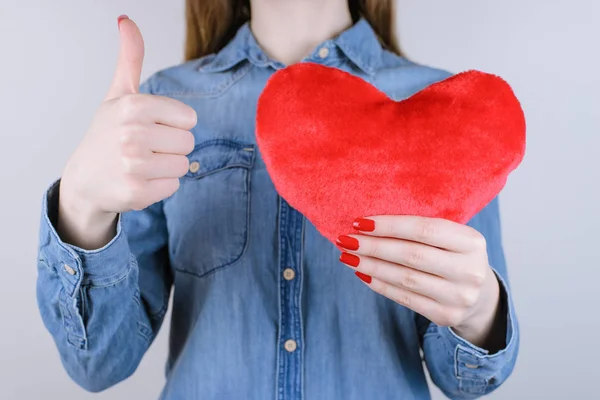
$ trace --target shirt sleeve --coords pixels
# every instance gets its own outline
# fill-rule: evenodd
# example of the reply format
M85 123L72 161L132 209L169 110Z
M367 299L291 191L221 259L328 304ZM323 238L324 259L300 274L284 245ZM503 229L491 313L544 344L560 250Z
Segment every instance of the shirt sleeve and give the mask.
M493 354L467 341L455 334L451 328L438 326L421 316L417 316L417 323L420 333L424 359L433 382L451 399L474 399L492 392L505 382L511 374L515 365L519 347L519 328L514 306L511 296L505 259L502 247L498 199L496 198L468 223L486 237L488 249L488 258L500 284L501 302L501 311L506 319L505 347Z
M45 326L54 339L64 368L74 381L88 391L99 392L131 376L159 330L167 309L172 280L168 260L166 223L161 203L157 203L142 211L135 211L119 215L116 236L102 248L90 251L70 245L61 240L55 228L58 212L60 179L46 191L43 197L39 236L37 292L38 307Z

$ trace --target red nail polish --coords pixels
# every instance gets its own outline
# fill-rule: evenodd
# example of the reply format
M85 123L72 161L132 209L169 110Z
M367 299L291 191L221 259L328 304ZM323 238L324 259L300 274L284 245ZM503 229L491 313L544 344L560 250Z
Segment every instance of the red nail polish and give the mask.
M339 246L349 250L358 250L359 248L359 243L357 239L349 236L344 235L339 237L338 237L337 241L336 241Z
M343 252L340 257L340 261L343 263L356 268L359 264L361 259L357 256L349 253Z
M364 282L368 284L370 284L372 281L372 277L370 276L357 271L356 273L355 271L355 275L359 278Z
M118 23L119 28L121 23L124 19L128 19L130 18L126 15L122 15L120 16L119 16L117 20L118 22Z
M365 232L373 232L375 229L375 221L368 219L363 218L359 218L354 221L353 225L354 229Z

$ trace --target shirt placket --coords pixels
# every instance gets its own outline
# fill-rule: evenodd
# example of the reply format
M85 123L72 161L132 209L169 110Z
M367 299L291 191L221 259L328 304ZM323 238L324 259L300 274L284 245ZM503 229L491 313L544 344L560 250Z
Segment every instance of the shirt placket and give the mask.
M299 400L303 398L303 349L304 345L301 303L303 274L302 267L302 258L304 223L304 217L284 200L280 198L279 205L279 262L278 266L279 298L279 306L280 314L279 323L277 381L277 399L282 400Z

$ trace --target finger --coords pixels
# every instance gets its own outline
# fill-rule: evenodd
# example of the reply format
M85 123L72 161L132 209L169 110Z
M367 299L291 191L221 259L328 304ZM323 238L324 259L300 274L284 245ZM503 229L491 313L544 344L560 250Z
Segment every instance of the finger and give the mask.
M399 239L386 238L362 235L348 235L339 238L337 244L344 249L352 253L379 259L396 264L400 264L411 268L431 274L450 279L455 279L460 271L455 271L454 265L460 265L460 261L455 259L462 256L461 255L431 246L420 243Z
M481 245L481 241L484 240L482 235L471 227L448 220L436 218L430 218L415 216L375 216L366 218L360 218L355 221L354 228L367 235L383 237L389 237L413 241L445 249L456 252L469 252Z
M140 119L145 122L155 123L178 129L186 130L190 130L197 124L197 115L194 109L187 105L175 99L163 96L144 94L137 94L139 95L122 97L119 101L124 107L125 118L134 121L139 121Z
M349 253L341 253L340 261L350 267L364 274L398 287L433 299L443 304L449 304L454 301L453 296L455 291L452 283L438 276L430 274L400 265L365 256L359 256Z
M161 153L179 155L188 155L194 149L195 141L194 135L189 131L158 124L154 124L149 128L145 138L148 148L155 153Z
M439 321L444 309L441 304L430 298L390 284L384 281L372 277L357 275L362 281L374 291L405 307L409 308L417 313L422 315L432 321Z
M123 158L125 173L145 180L171 178L179 178L185 175L189 168L189 161L187 157L180 155L155 153L143 158Z
M144 56L144 43L143 38L136 24L126 16L120 16L118 21L120 36L120 50L116 69L112 84L106 99L112 99L125 95L138 93L140 84L140 79Z
M151 156L151 169L150 167L148 178L152 179L171 178L179 178L185 175L189 169L189 161L187 157L181 155L165 154L156 153Z

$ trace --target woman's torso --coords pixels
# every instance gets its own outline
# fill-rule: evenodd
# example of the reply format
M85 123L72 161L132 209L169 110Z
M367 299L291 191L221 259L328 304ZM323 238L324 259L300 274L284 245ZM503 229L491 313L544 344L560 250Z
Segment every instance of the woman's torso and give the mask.
M193 107L198 113L198 124L193 130L196 140L195 150L190 154L190 171L182 180L180 190L162 203L169 233L168 243L174 288L167 381L163 394L164 399L261 399L266 398L349 399L429 399L420 353L419 338L413 312L371 291L339 262L339 250L319 234L311 223L278 196L263 163L254 135L254 123L257 100L268 78L280 65L269 60L259 48L246 24L225 49L217 54L160 72L148 81L154 94L172 97ZM414 64L381 48L374 33L365 21L361 21L337 38L324 43L304 60L336 67L362 77L396 100L405 98L428 85L450 76L447 72ZM486 230L486 208L469 223L480 230ZM144 270L140 264L140 286L144 285ZM136 219L133 212L129 217L129 224Z

